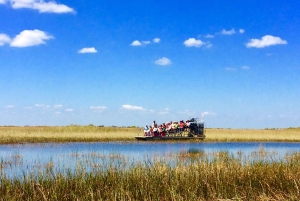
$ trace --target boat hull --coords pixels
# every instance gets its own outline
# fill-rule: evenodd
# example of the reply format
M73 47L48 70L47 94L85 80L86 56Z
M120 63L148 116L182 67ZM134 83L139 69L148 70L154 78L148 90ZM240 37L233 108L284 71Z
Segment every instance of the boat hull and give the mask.
M151 141L155 140L159 141L172 140L204 140L206 136L204 135L202 135L198 137L179 136L171 136L161 137L145 136L135 136L135 139L142 141Z

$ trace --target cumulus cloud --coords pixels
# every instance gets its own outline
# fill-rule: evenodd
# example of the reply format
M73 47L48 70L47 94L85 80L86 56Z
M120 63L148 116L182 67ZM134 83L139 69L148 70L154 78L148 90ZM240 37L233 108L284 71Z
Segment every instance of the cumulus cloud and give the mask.
M239 33L243 34L245 31L244 29L239 29Z
M123 110L124 109L131 110L141 110L139 111L144 110L145 110L143 107L139 106L134 106L126 104L127 105L122 105Z
M0 0L0 4L5 4L6 2L6 0Z
M235 34L235 30L233 29L226 31L228 30L223 29L221 32L221 34L228 35L230 35Z
M9 36L5 34L0 34L0 46L2 46L6 44L10 43L11 40Z
M187 47L199 47L205 44L204 42L200 40L196 40L195 38L189 38L188 40L184 41L184 45Z
M160 43L160 38L154 38L153 41L155 43Z
M276 37L271 35L266 35L259 39L251 39L246 45L247 48L253 48L251 47L258 48L263 48L268 46L284 44L287 44L287 42L286 40L282 40L280 37Z
M132 46L141 46L142 44L140 41L136 40L132 42L131 45Z
M159 59L154 62L158 65L164 65L162 66L167 65L168 65L172 64L171 60L165 57L163 57Z
M71 8L63 4L59 4L54 1L47 1L47 2L43 0L10 0L10 1L12 8L16 9L20 9L25 8L37 10L41 13L67 13L74 12L74 9Z
M93 47L86 47L88 48L83 48L78 51L78 53L82 53L80 54L85 53L97 53L97 50Z
M25 30L23 31L14 38L12 40L10 44L10 46L15 47L21 47L36 46L41 44L45 44L45 40L48 40L54 38L41 30L34 29L36 30Z

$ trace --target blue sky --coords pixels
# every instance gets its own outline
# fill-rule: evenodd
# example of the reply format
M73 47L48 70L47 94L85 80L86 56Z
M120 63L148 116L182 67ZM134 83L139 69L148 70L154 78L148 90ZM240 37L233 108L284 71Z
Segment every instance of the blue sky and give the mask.
M67 125L74 124L83 125L92 124L97 125L142 126L155 120L160 123L172 120L185 120L191 117L203 117L207 127L218 128L263 128L300 127L300 122L300 36L300 4L299 0L283 1L256 0L234 1L201 1L197 0L183 1L163 1L151 0L123 2L118 0L104 1L93 1L65 0L57 1L35 0L0 0L0 125Z

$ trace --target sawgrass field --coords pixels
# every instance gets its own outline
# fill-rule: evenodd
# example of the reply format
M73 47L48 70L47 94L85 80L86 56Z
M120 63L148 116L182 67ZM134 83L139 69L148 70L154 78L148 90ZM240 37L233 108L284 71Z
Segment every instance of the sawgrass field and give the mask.
M29 143L58 142L86 142L109 141L131 141L135 140L134 136L143 135L143 129L134 127L132 128L107 127L89 126L80 126L72 125L70 126L49 126L27 127L16 127L12 126L0 127L0 144ZM300 142L300 127L296 128L274 129L222 129L206 128L205 133L206 137L204 141L221 141L219 142L234 141L238 142L245 141L255 141Z
M251 154L250 158L245 163L243 152L237 158L226 152L218 152L211 156L206 153L195 150L180 153L170 157L175 157L172 165L163 160L151 162L147 160L136 163L131 163L122 159L121 155L117 157L109 157L113 160L106 166L93 163L93 158L84 158L82 167L79 162L75 171L67 169L62 172L56 172L52 162L45 167L45 171L37 175L24 172L22 178L14 178L6 177L6 171L15 166L22 165L22 156L17 155L11 158L7 157L0 158L0 200L196 200L209 200L213 201L236 200L299 200L300 196L300 156L299 152L292 153L279 161L273 160L272 154L262 149ZM62 127L0 127L0 144L31 143L56 142L81 142L114 141L134 141L136 135L143 135L143 130L139 128L127 128L84 126L66 126ZM281 129L205 129L206 138L203 142L218 141L222 142L231 141L275 141L300 142L300 128ZM90 164L91 171L87 171L85 165ZM34 167L40 167L40 164L34 164ZM96 153L91 157L98 157Z

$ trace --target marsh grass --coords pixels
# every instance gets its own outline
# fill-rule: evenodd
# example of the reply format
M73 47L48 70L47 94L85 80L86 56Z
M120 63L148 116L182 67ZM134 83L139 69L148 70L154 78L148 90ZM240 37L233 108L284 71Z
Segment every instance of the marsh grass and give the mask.
M218 152L213 154L214 158L210 158L203 153L197 156L201 151L197 152L194 149L193 153L189 151L173 157L178 158L175 164L171 165L163 160L147 161L142 161L138 163L130 163L120 156L116 157L123 159L114 161L104 166L98 165L90 172L86 171L85 166L78 165L75 171L68 169L63 172L54 173L54 166L50 164L46 168L47 171L38 175L24 175L23 178L15 178L9 179L2 175L0 179L0 200L192 200L299 200L300 196L299 188L300 186L300 172L299 153L288 154L285 159L281 161L265 160L257 160L245 163L237 157L232 156L227 152ZM268 154L263 150L259 150L255 153L268 160ZM191 156L193 159L191 163Z
M133 141L136 139L133 137L138 135L142 136L143 132L141 128L126 128L108 127L86 126L72 126L50 127L44 126L46 127L0 127L0 144L29 143L59 142L86 142L109 141ZM216 129L206 129L205 132L206 137L205 141L220 141L225 142L236 141L266 141L289 142L300 142L300 128L294 128L292 129Z

